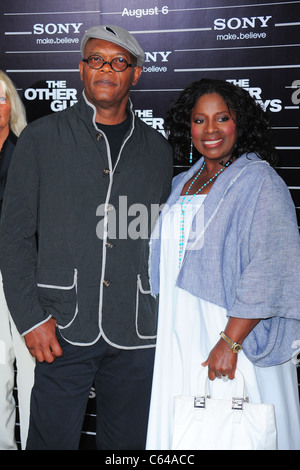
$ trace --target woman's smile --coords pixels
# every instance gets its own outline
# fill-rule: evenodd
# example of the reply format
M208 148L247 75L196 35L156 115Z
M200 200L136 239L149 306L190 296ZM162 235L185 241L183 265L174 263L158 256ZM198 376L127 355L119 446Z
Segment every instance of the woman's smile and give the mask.
M208 140L202 141L203 146L209 148L215 148L222 144L224 140L224 139L220 138L222 139L214 140Z

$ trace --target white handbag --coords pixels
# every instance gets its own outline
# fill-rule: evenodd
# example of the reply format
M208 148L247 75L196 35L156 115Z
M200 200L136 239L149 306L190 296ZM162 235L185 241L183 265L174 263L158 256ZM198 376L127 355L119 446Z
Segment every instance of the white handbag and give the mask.
M244 378L241 372L237 369L235 374L236 388L236 396L232 400L214 399L208 395L208 376L207 367L200 373L199 388L200 395L194 396L178 396L174 398L174 418L173 423L172 450L277 450L277 436L275 418L274 405L268 404L250 404L244 394Z

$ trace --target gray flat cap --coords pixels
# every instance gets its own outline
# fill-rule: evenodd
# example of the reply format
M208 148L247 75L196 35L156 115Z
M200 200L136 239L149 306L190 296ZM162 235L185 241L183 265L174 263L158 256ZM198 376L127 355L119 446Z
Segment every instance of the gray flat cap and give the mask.
M89 28L84 35L81 42L81 49L82 57L84 57L84 49L86 44L88 40L93 38L100 39L111 42L117 44L125 49L135 56L137 60L137 66L142 66L144 61L144 52L133 35L126 30L118 26L108 25L100 25Z

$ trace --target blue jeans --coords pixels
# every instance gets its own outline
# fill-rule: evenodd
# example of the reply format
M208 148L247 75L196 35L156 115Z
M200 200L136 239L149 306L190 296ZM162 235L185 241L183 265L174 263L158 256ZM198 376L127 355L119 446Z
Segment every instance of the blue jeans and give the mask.
M132 350L123 350L112 347L101 338L94 346L74 346L65 341L58 332L58 338L64 353L63 358L58 358L52 363L37 363L35 373L35 383L32 391L30 423L27 444L27 450L73 450L78 449L84 416L91 387L94 385L96 394L97 414L96 444L99 450L140 450L145 448L152 379L154 355L155 348Z

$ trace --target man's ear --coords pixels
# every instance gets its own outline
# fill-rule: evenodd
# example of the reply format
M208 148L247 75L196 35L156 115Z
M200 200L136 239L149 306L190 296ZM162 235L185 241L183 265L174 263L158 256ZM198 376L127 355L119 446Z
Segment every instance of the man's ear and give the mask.
M142 72L142 68L136 66L134 69L134 75L132 83L133 87L134 86L137 84Z
M79 64L80 77L83 82L83 72L84 62L82 61L80 61Z

